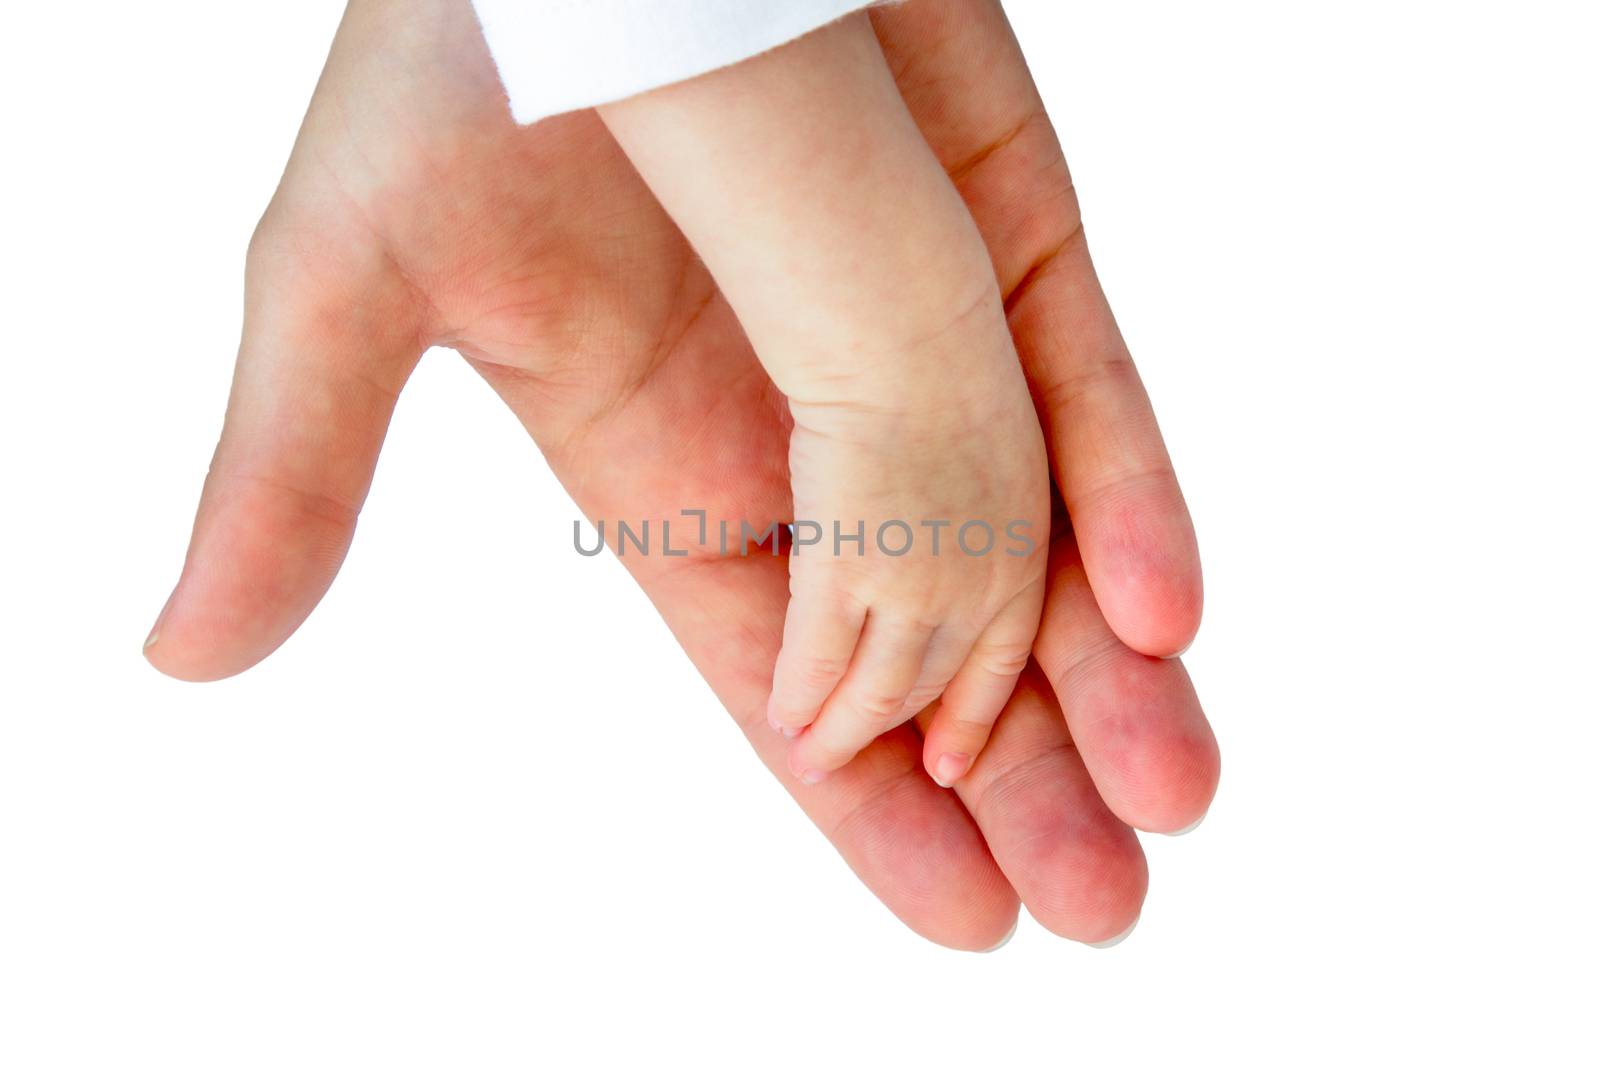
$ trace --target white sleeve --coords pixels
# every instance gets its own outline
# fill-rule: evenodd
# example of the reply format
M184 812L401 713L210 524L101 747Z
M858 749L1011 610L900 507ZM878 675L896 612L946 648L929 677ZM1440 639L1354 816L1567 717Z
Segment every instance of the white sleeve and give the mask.
M485 35L509 96L514 117L524 125L550 115L610 102L736 63L794 39L878 0L473 0Z

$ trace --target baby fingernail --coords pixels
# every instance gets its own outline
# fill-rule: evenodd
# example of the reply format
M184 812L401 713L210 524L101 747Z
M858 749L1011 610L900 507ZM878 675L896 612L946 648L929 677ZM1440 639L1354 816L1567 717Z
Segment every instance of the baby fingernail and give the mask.
M767 721L772 730L791 740L799 735L801 729L793 727L784 726L773 712L769 709L767 717Z
M954 782L963 776L972 764L972 757L962 754L948 753L941 756L936 763L933 778L938 785L945 788L950 788Z
M828 776L828 772L817 770L806 770L800 776L801 781L807 785L815 785L825 780Z
M800 731L798 728L783 726L774 720L768 719L769 727L786 739L792 740L799 735Z

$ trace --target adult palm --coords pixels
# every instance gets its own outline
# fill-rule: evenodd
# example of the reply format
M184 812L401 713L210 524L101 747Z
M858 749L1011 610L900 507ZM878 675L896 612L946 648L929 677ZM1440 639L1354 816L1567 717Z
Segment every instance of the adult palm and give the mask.
M200 681L239 672L270 653L303 621L326 590L347 550L395 399L424 348L438 344L459 349L517 414L581 507L591 516L673 516L684 506L759 526L788 518L785 409L709 277L591 112L515 127L467 0L352 0L284 177L249 250L245 328L224 434L207 481L183 573L146 652L163 672ZM1199 625L1199 574L1191 528L1148 404L1092 271L1066 166L999 5L993 0L916 0L872 15L906 101L966 199L988 243L1048 438L1065 513L1052 544L1052 582L1035 660L978 764L952 793L922 773L913 726L890 733L828 782L809 788L779 776L870 887L915 930L952 947L989 947L1014 923L1019 896L1044 925L1068 937L1097 942L1128 928L1142 905L1147 873L1132 827L1172 832L1200 818L1216 786L1216 743L1175 654ZM680 558L630 555L625 561L764 760L781 769L785 741L766 727L763 715L787 597L785 560L764 555L721 557L714 550Z

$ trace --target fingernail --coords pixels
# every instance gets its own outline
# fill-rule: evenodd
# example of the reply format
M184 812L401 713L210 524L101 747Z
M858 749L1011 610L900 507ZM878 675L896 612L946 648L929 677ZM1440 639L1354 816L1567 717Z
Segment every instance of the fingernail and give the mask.
M1186 644L1183 648L1171 654L1161 657L1164 660L1175 660L1180 658L1188 652L1194 643L1194 638L1191 638L1190 642Z
M146 653L160 640L162 625L170 609L176 590L174 590L162 608L153 624L152 628L144 642L142 651Z
M1006 946L1012 939L1016 933L1020 924L1020 917L1013 924L1009 931L995 944L987 949L979 950L980 954L986 954L995 952Z
M1121 943L1131 935L1138 924L1139 920L1137 917L1128 928L1121 933L1109 939L1100 942L1086 943L1089 947L1097 949L1108 949Z
M803 784L810 785L815 785L825 780L828 776L828 772L817 770L806 770L799 776Z
M944 788L950 788L952 784L964 775L971 765L973 758L965 754L947 753L940 757L936 763L933 778L936 783Z
M798 728L784 726L769 707L767 715L767 721L772 730L791 740L801 732Z
M1177 837L1185 835L1195 830L1204 822L1206 815L1202 813L1202 816L1187 826L1177 830L1166 833L1165 835L1171 837Z

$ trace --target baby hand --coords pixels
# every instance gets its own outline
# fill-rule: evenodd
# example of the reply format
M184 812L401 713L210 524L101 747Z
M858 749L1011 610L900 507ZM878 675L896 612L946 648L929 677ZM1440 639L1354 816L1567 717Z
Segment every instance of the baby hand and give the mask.
M927 727L923 758L930 776L947 786L972 767L1029 656L1043 601L1049 509L1045 448L996 296L936 342L941 349L967 350L968 375L946 397L892 396L837 405L795 404L790 455L797 521L789 608L768 713L773 726L794 737L790 766L805 782L816 782L847 762L874 738L940 701ZM945 391L950 380L942 375L921 384Z
M923 759L931 776L948 785L970 769L1026 662L1042 606L1049 510L1048 472L1042 436L1011 339L991 261L965 204L907 110L866 18L857 16L747 62L602 108L602 118L709 268L795 418L790 458L798 548L791 560L792 599L769 707L770 721L793 736L790 766L805 782L819 781L866 745L944 696L928 725Z

